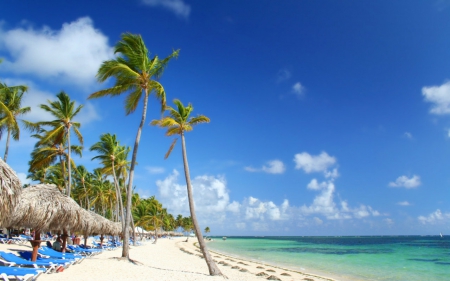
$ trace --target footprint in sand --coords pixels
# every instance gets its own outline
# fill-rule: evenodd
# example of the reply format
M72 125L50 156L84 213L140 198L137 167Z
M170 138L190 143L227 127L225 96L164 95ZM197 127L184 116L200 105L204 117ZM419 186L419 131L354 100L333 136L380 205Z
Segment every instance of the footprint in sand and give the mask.
M267 278L265 279L270 280L280 280L281 281L281 279L273 275L272 275Z

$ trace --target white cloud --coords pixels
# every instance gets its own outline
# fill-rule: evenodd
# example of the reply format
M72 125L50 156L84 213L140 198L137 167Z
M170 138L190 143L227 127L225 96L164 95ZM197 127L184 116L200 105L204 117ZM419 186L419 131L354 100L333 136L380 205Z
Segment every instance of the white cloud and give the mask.
M289 203L288 200L284 200L280 207L278 206L271 201L265 202L262 201L257 198L251 196L247 199L243 201L242 208L246 220L260 220L262 221L267 220L272 221L285 220L289 219L288 211L289 207Z
M176 15L184 18L188 18L190 14L191 10L191 7L182 0L142 0L143 3L149 6L155 7L160 6L175 13Z
M234 202L230 204L229 196L229 192L226 186L225 178L221 176L216 177L204 175L193 178L191 182L192 184L193 194L197 216L204 219L217 221L225 219L226 215L226 211L235 212L239 207L239 203ZM178 184L179 171L175 170L163 180L158 180L156 183L159 194L158 198L168 210L172 213L185 215L189 214L189 209L186 186L185 184Z
M437 209L436 211L427 216L419 216L418 219L422 224L441 224L450 222L450 213L442 213L440 209Z
M301 215L308 215L317 214L322 215L331 220L340 219L348 219L355 218L359 219L370 216L380 216L380 213L371 207L362 204L356 208L350 208L345 200L340 202L340 209L334 200L335 186L332 179L327 181L319 183L317 179L313 179L306 187L311 190L320 191L320 194L315 197L312 203L308 206L304 205L300 207L300 211Z
M412 204L407 201L400 201L402 202L398 202L397 205L402 206L412 206L410 205Z
M244 167L245 170L249 172L264 172L272 174L281 174L285 172L285 166L283 162L279 160L273 160L269 161L259 169L258 168L254 168L250 166Z
M388 225L391 226L395 223L394 222L393 220L389 218L386 218L382 220Z
M84 17L72 22L63 24L61 30L53 30L48 27L44 27L40 30L36 30L31 27L25 28L18 28L10 30L4 30L0 25L0 49L6 50L12 60L6 59L2 65L3 68L10 72L21 74L30 74L55 81L61 80L70 83L84 87L95 82L95 76L101 63L113 57L113 51L108 42L108 38L98 30L94 28L92 20L88 17Z
M294 161L296 164L295 169L303 169L306 173L319 172L326 172L328 168L336 163L336 158L329 156L326 152L322 152L320 155L314 156L306 152L302 152L294 156Z
M304 95L305 87L300 84L302 83L299 82L295 83L292 87L292 92L298 96L296 97L302 97Z
M161 174L165 172L165 169L162 167L154 167L148 166L144 168L151 174Z
M280 174L284 173L285 169L285 166L283 162L279 160L274 160L267 162L267 166L264 165L262 168L263 171L267 173L274 174Z
M438 115L450 114L450 81L449 81L439 86L422 87L422 95L425 97L425 101L432 103L432 107L430 113Z
M395 182L390 182L389 185L391 187L404 187L408 189L415 188L421 185L420 177L416 175L413 175L413 177L409 178L407 176L403 175L403 176L398 177Z

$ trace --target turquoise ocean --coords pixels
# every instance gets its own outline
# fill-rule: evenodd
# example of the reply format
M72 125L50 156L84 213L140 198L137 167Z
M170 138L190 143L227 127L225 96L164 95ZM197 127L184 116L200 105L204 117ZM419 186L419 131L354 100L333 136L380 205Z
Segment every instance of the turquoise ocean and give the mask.
M295 270L334 278L338 280L372 280L395 281L415 281L422 280L433 281L450 280L450 236L371 236L349 237L344 237L229 237L225 240L220 237L213 237L213 241L207 244L211 250L241 258L274 265Z

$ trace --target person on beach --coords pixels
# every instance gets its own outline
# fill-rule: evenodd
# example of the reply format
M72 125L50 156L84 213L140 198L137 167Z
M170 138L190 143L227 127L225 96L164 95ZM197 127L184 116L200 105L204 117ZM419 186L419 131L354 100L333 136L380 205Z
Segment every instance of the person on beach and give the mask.
M60 236L58 235L56 240L53 244L52 248L57 251L61 252L61 241L62 243Z

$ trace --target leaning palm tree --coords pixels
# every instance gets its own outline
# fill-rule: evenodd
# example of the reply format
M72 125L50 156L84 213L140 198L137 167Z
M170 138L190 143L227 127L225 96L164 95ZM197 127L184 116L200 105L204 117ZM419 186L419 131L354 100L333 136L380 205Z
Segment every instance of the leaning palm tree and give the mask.
M66 139L68 144L67 147L68 151L67 156L67 163L72 163L71 162L71 150L70 133L72 128L82 146L83 142L83 138L79 130L81 123L73 121L74 117L79 113L83 106L84 105L75 106L75 101L72 101L66 93L62 91L57 95L58 101L48 101L49 105L41 103L40 108L54 116L57 119L50 121L45 121L37 122L36 125L41 126L50 126L51 128L43 137L40 141L40 143L45 143L50 140L56 143L62 143L62 139ZM70 197L71 185L71 165L68 164L68 177L66 194Z
M129 93L126 99L125 108L127 115L135 111L142 97L143 100L143 110L141 119L134 145L127 189L127 197L125 226L123 229L123 235L124 241L123 245L122 258L129 258L129 234L126 228L130 225L131 217L131 203L135 164L142 130L145 123L148 103L148 98L151 93L155 93L156 97L161 101L162 107L164 109L166 98L165 92L163 86L157 81L161 76L165 68L170 60L178 56L178 50L162 60L156 55L150 60L148 50L141 36L128 33L121 35L121 40L114 46L114 52L119 55L117 58L103 62L97 73L97 78L99 82L104 82L111 77L115 77L115 84L111 87L94 93L89 96L89 99L107 96L116 96L125 93Z
M19 116L28 113L32 109L29 107L25 107L21 108L22 98L24 93L28 90L28 86L16 86L10 87L3 83L0 83L0 108L2 113L0 119L0 138L4 130L8 131L7 132L6 146L5 150L4 159L5 163L7 161L9 146L9 142L12 134L13 139L17 141L20 137L20 129L18 125L17 118ZM30 128L27 121L22 121L26 128Z
M207 263L210 275L223 275L213 260L207 249L206 244L204 240L196 217L191 183L185 143L185 132L193 131L193 126L202 123L209 123L210 119L206 116L200 115L196 117L189 117L193 109L191 103L186 107L178 100L176 99L173 101L177 108L167 107L166 109L170 115L159 120L153 120L150 125L155 125L163 128L167 128L166 134L167 136L180 135L182 144L182 153L188 197L190 212L194 228L196 234L203 254ZM165 157L166 158L169 156L177 140L175 139Z
M114 180L114 184L116 192L116 201L118 205L118 209L120 213L121 221L124 228L124 219L123 206L120 186L116 174L116 169L115 164L116 160L120 155L125 153L127 151L122 147L120 146L119 142L116 138L116 135L112 135L108 133L100 136L100 141L96 143L90 147L90 151L95 151L100 154L92 158L92 160L99 159L102 163L104 167L104 172L111 171Z

